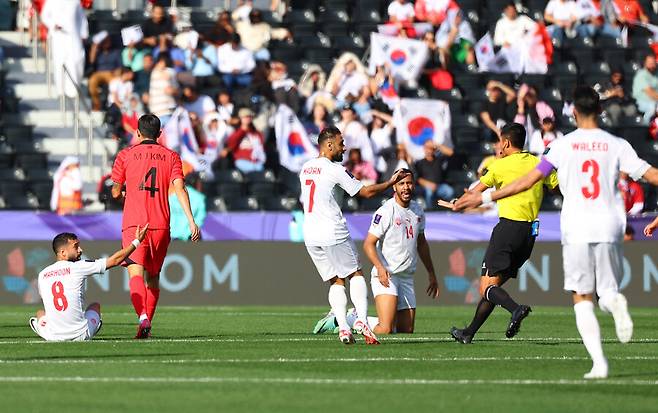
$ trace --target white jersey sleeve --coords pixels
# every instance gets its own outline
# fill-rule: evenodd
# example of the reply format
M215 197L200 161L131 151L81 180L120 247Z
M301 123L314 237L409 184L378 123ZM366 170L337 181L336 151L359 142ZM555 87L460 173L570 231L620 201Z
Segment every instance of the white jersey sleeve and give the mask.
M338 185L351 197L355 196L360 190L364 186L362 182L357 179L344 167L336 164L336 168L335 173Z
M640 158L630 144L630 143L625 140L621 142L620 161L620 170L629 174L632 179L638 181L646 173L650 166L647 162Z
M373 216L373 218L368 232L373 235L379 239L381 239L384 235L391 225L392 221L392 208L390 208L389 203L386 203L378 209Z
M79 276L89 276L104 273L106 270L106 264L107 260L104 258L94 260L82 260L72 263L72 270L76 272Z

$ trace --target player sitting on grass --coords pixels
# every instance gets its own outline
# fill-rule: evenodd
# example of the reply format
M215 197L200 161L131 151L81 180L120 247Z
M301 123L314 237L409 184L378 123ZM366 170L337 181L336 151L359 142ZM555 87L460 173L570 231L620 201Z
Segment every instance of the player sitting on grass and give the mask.
M439 295L439 289L427 241L424 234L425 216L422 208L412 197L415 188L413 176L410 170L402 169L409 175L394 185L394 196L375 212L363 250L374 265L371 274L371 283L378 317L368 317L368 321L376 334L403 333L412 333L414 329L416 302L413 276L416 270L417 260L419 256L428 272L429 278L428 295L436 299ZM314 333L320 333L334 330L336 325L335 316L331 313L317 323ZM356 318L354 310L349 310L347 314L348 324L352 325Z
M506 338L514 337L518 332L522 321L531 311L530 306L517 304L501 286L511 278L516 278L520 268L531 255L540 224L537 220L539 210L543 197L543 184L555 189L558 184L555 172L517 195L498 202L499 214L499 222L493 229L483 262L479 289L481 297L470 325L463 329L452 328L450 332L455 341L465 344L470 343L476 333L493 311L496 305L500 305L512 314L506 333ZM472 192L480 194L491 187L502 188L535 168L540 161L537 157L523 150L526 134L525 128L516 122L502 128L500 135L500 146L503 157L493 162L483 174L479 183Z
M38 310L35 317L30 318L29 325L35 333L47 341L78 341L91 340L100 330L102 323L99 303L92 303L84 311L85 299L85 282L87 277L104 272L109 269L119 265L131 254L144 238L148 228L148 224L141 228L137 226L135 233L135 239L124 248L116 252L111 257L94 260L80 260L83 251L76 235L72 233L62 233L53 238L52 247L58 260L41 271L38 276L38 287L39 293L42 298L45 310Z

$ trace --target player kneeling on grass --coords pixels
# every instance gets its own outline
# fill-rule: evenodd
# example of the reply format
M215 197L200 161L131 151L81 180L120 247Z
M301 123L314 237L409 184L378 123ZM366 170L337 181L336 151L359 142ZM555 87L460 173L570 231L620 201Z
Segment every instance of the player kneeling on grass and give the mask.
M439 289L427 241L424 234L425 218L423 209L412 197L415 184L410 170L402 169L409 175L394 185L394 196L375 212L364 246L365 253L373 264L371 286L375 300L378 318L378 323L372 328L376 334L388 334L392 332L405 333L412 333L414 329L416 302L413 277L419 256L428 272L429 278L428 295L436 299L439 295Z
M134 240L124 248L116 252L111 257L94 260L80 260L82 253L79 240L74 233L61 233L54 238L52 245L57 261L41 271L38 277L38 289L44 305L44 310L40 310L29 321L30 326L35 333L47 341L78 341L91 340L100 330L102 323L99 303L92 303L84 311L85 299L85 279L91 275L100 274L113 267L120 265L135 249L144 238L148 228L148 224L141 228L137 226Z
M403 333L412 333L414 329L416 302L413 277L419 255L428 272L429 276L428 296L435 298L439 297L439 289L427 243L424 235L425 217L422 207L411 199L414 191L414 180L410 170L402 169L409 175L393 185L395 195L375 212L364 247L364 251L373 264L371 283L378 317L368 317L368 321L376 334ZM313 330L316 334L335 330L337 324L335 315L331 311L327 316L318 322ZM352 327L357 318L353 308L347 311L347 321Z

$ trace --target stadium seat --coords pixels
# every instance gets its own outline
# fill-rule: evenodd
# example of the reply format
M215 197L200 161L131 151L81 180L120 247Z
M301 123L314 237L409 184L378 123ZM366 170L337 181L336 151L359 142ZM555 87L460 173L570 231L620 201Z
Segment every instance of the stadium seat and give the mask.
M232 182L220 182L213 188L215 188L214 192L219 196L226 198L230 198L241 197L244 195L244 186L242 183Z
M22 194L26 192L27 186L25 181L19 180L9 180L7 181L0 181L0 192L4 197L9 196L15 194Z
M23 193L14 193L16 194L3 195L4 204L7 209L22 210L31 210L39 208L39 203L36 197L29 194L27 195Z
M244 175L244 180L249 183L272 183L276 182L276 176L272 170L265 170L260 172L256 171L257 172L251 172Z
M297 45L287 43L283 42L270 42L269 47L271 54L272 60L275 60L285 62L290 62L300 60L303 53L303 50Z
M7 138L7 142L11 144L13 140L18 140L18 139L31 141L33 138L33 133L34 127L31 125L6 124L2 126L0 135L1 135Z
M225 170L214 171L215 181L222 183L240 183L244 182L244 176L239 170L235 169Z
M280 179L282 186L283 194L291 197L298 198L301 193L301 188L299 178L295 173L291 172L284 168L281 168L279 174Z
M29 190L37 199L40 209L49 209L50 200L52 192L53 182L42 181L40 182L31 182L30 185ZM110 179L108 189L108 202L104 204L106 204L106 210L109 203L117 205L117 210L123 209L121 204L113 200L111 196L111 187L112 183Z
M16 158L16 165L26 170L33 169L45 169L47 166L47 153L42 153L35 152L33 153L17 153Z
M345 35L341 36L332 37L332 45L337 55L343 52L352 52L358 56L362 56L365 51L365 44L362 38L358 35L354 35L350 36Z
M352 212L358 211L359 207L359 201L355 198L357 197L345 197L343 201L342 208L343 211L347 211Z
M376 211L380 207L386 202L388 198L380 196L369 198L364 198L360 200L359 205L359 209L363 211Z
M264 210L271 211L292 211L296 209L300 209L299 201L295 198L278 196L271 196L264 198L259 201L260 205Z
M449 169L447 172L446 181L454 186L455 185L459 186L460 185L467 187L473 182L477 179L476 173L470 170L462 169ZM461 192L455 192L460 194Z
M45 181L52 182L53 178L52 174L46 168L38 169L30 169L26 171L26 179L32 182L38 182Z
M223 200L225 204L228 211L254 211L259 210L260 206L258 200L254 197L245 197L225 198L224 196Z
M261 181L259 182L251 182L248 184L247 191L248 195L256 197L260 199L270 196L278 195L278 184L275 182L269 182Z
M545 193L541 206L541 210L548 211L560 211L562 207L563 200L561 196L548 193Z

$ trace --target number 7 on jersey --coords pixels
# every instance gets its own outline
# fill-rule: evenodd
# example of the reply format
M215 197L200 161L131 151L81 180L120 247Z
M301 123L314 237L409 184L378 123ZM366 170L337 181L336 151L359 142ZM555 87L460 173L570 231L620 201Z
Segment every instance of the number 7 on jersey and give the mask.
M307 179L305 182L305 186L310 186L309 198L308 205L308 213L311 213L313 209L314 200L315 188L316 188L315 181L311 179Z

